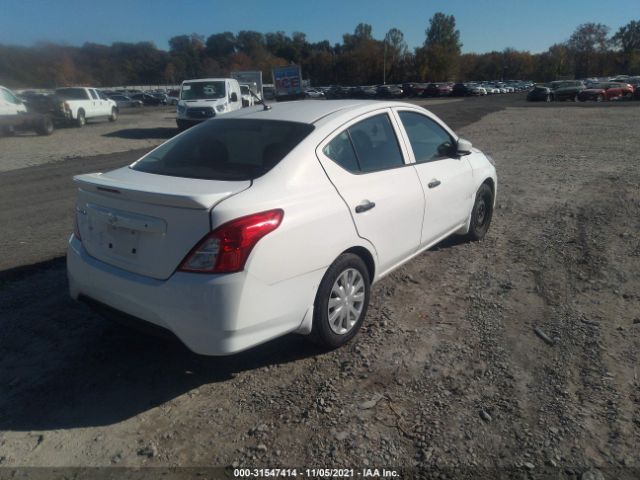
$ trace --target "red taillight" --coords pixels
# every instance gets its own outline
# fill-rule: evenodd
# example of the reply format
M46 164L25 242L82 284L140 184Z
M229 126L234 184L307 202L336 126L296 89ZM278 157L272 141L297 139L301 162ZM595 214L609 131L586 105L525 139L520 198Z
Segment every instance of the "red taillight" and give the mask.
M187 272L214 273L229 273L243 270L246 261L251 251L257 242L266 235L276 229L281 223L284 213L282 209L277 209L258 213L236 219L222 225L210 233L193 248L180 265L179 270Z

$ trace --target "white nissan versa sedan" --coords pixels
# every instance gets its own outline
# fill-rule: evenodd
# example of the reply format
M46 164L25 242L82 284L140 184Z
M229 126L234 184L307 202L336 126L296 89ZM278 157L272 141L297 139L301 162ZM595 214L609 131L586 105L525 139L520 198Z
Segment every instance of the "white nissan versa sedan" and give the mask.
M498 178L491 158L459 137L431 112L405 102L346 101L294 102L248 108L206 122L171 139L131 165L108 172L77 176L76 229L69 242L67 261L71 296L129 319L142 320L171 331L190 349L198 354L221 355L237 352L290 332L310 334L315 341L330 348L344 344L356 334L366 314L372 284L408 260L451 234L465 234L474 241L485 236L492 217Z

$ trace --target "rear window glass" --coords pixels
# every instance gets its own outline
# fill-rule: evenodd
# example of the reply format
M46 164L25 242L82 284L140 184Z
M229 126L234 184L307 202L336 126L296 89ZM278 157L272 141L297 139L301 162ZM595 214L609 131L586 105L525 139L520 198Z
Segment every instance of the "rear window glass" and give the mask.
M80 100L89 99L89 97L86 90L82 88L64 88L55 90L55 94L65 99L74 100Z
M311 125L302 123L270 120L242 119L212 119L192 128L183 134L167 142L132 165L132 169L149 173L180 177L217 180L249 180L259 177L271 169L281 160L315 128Z

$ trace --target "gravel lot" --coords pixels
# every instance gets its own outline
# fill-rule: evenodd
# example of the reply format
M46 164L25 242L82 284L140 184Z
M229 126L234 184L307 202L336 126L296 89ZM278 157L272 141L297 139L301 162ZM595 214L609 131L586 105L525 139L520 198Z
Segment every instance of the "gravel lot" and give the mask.
M0 173L0 332L0 467L33 466L101 466L396 467L408 478L470 478L640 479L640 381L638 374L640 343L640 175L635 128L640 112L640 103L529 105L518 95L449 102L431 102L429 107L466 138L495 157L499 174L498 205L489 235L479 244L450 239L417 258L376 285L362 332L347 347L322 353L299 336L289 336L227 359L195 357L174 341L138 335L114 326L67 297L63 255L73 204L72 174L124 165L140 155L140 151L64 160L64 148L53 154L54 163ZM146 148L169 134L169 113L146 114L141 127L129 116L117 127L161 132L149 139L104 136L110 146L75 145L76 130L57 131L50 140L68 138L66 148L87 155ZM12 146L14 158L47 160L46 153L33 154L48 138L3 138L1 158L5 167L5 142ZM98 123L86 130L108 128Z
M51 136L38 136L33 132L21 132L11 137L0 137L0 172L31 166L41 165L64 160L126 151L154 147L176 134L175 107L146 107L137 109L122 109L118 120L112 123L106 120L91 120L81 129L71 126L59 125Z

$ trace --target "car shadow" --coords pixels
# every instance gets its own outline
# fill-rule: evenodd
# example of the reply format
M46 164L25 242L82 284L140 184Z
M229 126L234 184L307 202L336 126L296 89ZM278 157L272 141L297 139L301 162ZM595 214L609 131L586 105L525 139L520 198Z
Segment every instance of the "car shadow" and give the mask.
M104 134L102 135L105 137L140 140L141 139L170 139L178 133L178 129L170 127L157 127L153 128L136 128L124 129Z
M463 244L469 243L469 239L463 235L451 235L435 245L430 248L429 247L429 251L436 251L443 250Z
M204 384L214 384L232 380L236 374L272 365L285 364L324 352L297 335L289 335L242 353L226 357L204 357L193 354L176 339L144 335L103 319L83 304L73 301L68 295L64 257L0 273L0 359L0 430L24 431L75 428L110 425L127 419L174 399Z

